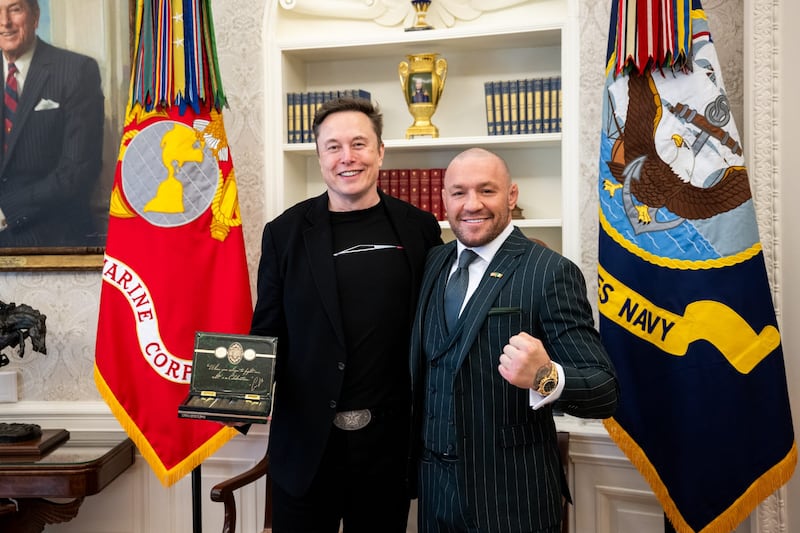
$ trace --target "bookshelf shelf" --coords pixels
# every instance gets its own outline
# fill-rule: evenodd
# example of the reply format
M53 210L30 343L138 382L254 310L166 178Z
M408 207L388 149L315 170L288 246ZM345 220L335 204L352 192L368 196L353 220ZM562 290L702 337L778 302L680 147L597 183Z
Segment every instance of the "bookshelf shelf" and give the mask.
M391 35L382 36L379 42L371 38L363 39L351 38L344 44L340 38L331 40L325 39L281 43L284 56L297 58L306 61L328 61L344 59L365 59L378 57L395 58L399 49L405 54L417 54L434 47L441 54L468 52L478 49L492 49L501 50L536 47L559 46L561 42L561 33L562 23L561 20L527 25L523 28L504 28L488 31L477 30L467 27L460 28L438 29L422 32L398 32L393 29Z
M267 126L267 145L276 147L267 172L274 172L274 188L267 191L270 219L297 202L324 190L313 143L287 143L286 93L297 92L361 89L368 91L383 113L386 152L383 168L445 168L453 157L468 147L481 146L503 156L520 191L519 205L525 218L514 222L529 236L541 238L573 260L580 255L577 227L577 135L573 123L577 96L577 37L575 0L520 0L488 8L471 20L457 20L447 28L436 23L437 30L404 32L402 20L390 27L365 19L297 13L278 6L272 48L274 55L268 66L273 118ZM531 79L557 76L562 79L562 132L514 135L488 135L484 84L488 81ZM439 129L440 137L405 139L405 130L414 122L404 100L397 67L407 54L438 53L449 62L443 95L431 120ZM324 12L328 5L320 0L308 1ZM445 237L453 237L446 223L441 223Z
M514 224L521 228L559 228L562 223L561 219L515 219ZM450 229L450 224L446 221L441 221L439 224L442 229Z
M475 146L483 146L489 149L527 149L532 147L539 148L558 148L561 143L561 133L546 133L544 134L506 135L438 138L432 139L383 139L387 150L401 152L436 151L446 148L465 148ZM315 147L314 143L284 143L283 148L284 152L306 155L315 155Z

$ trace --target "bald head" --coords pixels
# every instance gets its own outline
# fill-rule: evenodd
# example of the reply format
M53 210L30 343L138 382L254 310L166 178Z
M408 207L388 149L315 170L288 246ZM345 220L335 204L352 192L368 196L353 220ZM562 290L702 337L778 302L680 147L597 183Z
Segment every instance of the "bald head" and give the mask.
M511 182L508 166L503 159L490 151L480 148L471 148L457 155L451 162L446 170L442 195L448 221L452 230L459 241L469 247L482 246L496 238L511 223L511 210L515 207L518 195L518 187Z
M510 174L506 162L496 154L485 149L476 147L468 149L460 153L453 158L448 166L445 176L445 181L450 173L451 167L456 166L476 164L476 162L480 162L485 165L497 165L496 171L499 178L503 178L510 184Z

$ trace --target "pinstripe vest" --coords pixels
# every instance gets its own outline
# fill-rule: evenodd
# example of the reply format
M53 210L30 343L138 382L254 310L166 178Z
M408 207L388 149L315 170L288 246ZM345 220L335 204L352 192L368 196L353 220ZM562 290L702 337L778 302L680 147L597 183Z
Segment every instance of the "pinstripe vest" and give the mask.
M460 318L452 334L440 334L447 331L444 315L444 291L451 268L443 268L431 293L436 296L427 308L424 323L423 341L424 359L428 366L425 387L425 407L422 431L425 447L433 452L445 455L457 455L459 451L456 434L454 395L454 385L457 371L459 342L453 343L443 355L441 350L448 345L450 335L460 335Z

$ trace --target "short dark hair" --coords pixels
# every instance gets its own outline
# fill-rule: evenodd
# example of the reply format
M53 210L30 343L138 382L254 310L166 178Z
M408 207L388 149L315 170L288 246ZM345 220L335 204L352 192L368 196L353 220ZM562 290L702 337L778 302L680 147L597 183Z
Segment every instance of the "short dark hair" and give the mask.
M312 127L315 138L318 138L321 123L329 116L335 113L347 111L354 111L364 113L369 119L377 136L379 145L382 144L382 132L383 124L382 115L378 107L368 100L363 98L341 97L324 102L316 112Z
M39 13L40 11L38 0L23 0L34 13Z

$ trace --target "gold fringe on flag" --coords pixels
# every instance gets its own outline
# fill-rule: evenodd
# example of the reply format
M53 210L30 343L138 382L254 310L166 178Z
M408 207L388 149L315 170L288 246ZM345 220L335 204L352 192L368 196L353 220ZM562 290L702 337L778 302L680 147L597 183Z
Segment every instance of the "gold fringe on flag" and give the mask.
M174 484L194 469L199 466L239 432L230 427L223 428L204 444L172 468L167 468L153 449L149 441L129 415L127 411L119 402L114 393L108 385L95 364L94 371L95 383L102 397L122 427L161 482L163 486L168 487Z
M760 502L775 492L775 488L787 483L792 476L798 460L798 450L795 442L785 457L759 478L725 511L700 531L693 530L684 519L655 468L636 442L614 418L603 420L605 427L612 439L629 459L633 465L643 476L651 487L677 533L728 533L736 528Z

